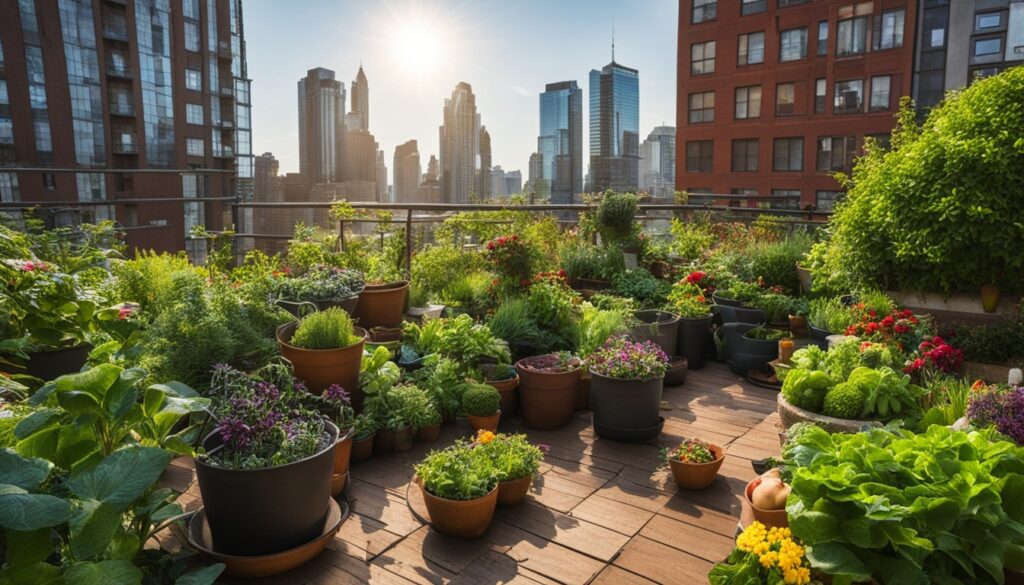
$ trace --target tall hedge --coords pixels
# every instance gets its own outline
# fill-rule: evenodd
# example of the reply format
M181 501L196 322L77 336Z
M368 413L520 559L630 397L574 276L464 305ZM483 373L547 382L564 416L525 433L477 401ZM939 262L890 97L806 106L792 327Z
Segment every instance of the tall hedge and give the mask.
M1009 291L1020 292L1024 270L1024 67L1018 67L951 93L931 111L922 126L916 125L911 102L903 101L889 151L869 147L853 168L852 177L839 177L849 191L832 218L824 270L840 281L928 292L976 292L981 285L994 283Z

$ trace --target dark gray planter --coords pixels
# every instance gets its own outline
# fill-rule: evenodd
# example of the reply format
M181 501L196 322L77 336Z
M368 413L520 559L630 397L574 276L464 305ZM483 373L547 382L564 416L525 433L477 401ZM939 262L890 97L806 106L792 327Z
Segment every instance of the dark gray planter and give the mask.
M677 345L675 354L687 358L688 366L691 370L704 368L708 351L709 333L713 318L710 314L705 317L697 318L680 318L677 341Z
M721 296L716 293L712 293L712 299L715 305L723 306L736 307L741 307L745 305L746 301L741 300L737 299L732 299Z
M196 459L195 466L201 495L213 542L218 552L238 556L257 556L282 552L312 541L322 534L329 508L334 460L334 451L339 432L336 426L328 422L324 424L330 436L323 450L305 459L285 465L258 469L235 470L213 466L201 457ZM222 444L220 434L214 431L204 439L203 445L208 453Z
M334 300L298 301L283 299L277 299L276 304L285 309L295 317L300 317L312 311L314 307L316 311L323 311L329 308L338 307L352 315L356 309L359 299L359 293L342 299Z
M45 381L53 380L61 376L78 373L86 363L93 346L87 342L71 347L45 350L29 353L29 359L24 369L24 373Z
M721 317L723 324L734 323L741 323L760 324L766 322L766 316L763 310L744 306L739 307L735 306L721 305L716 307L716 311Z
M764 369L768 363L778 357L778 340L760 340L747 337L746 333L757 326L737 323L723 326L725 331L726 360L731 370L739 375L746 375L750 369Z
M608 377L598 374L591 370L591 388L590 401L595 423L605 426L621 429L648 429L659 424L659 414L664 378L660 377L645 380L635 379L621 379Z
M643 324L631 329L631 337L637 341L652 340L669 356L674 355L677 345L678 329L680 320L677 315L668 312L653 310L642 310L634 312L634 317Z

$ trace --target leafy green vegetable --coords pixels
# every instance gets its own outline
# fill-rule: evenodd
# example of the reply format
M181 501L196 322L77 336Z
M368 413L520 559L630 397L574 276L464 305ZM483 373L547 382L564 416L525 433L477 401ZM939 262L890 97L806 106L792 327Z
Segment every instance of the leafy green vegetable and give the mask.
M819 370L795 369L788 373L783 384L782 391L784 397L792 405L815 412L821 411L826 393L835 385L834 381L824 372Z

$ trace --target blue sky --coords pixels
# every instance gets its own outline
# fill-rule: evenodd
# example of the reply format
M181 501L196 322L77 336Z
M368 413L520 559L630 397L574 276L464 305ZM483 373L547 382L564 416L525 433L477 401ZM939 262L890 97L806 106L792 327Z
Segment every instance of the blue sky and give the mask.
M473 87L479 112L492 137L493 164L508 170L522 169L525 181L529 156L536 148L538 125L538 96L546 83L575 79L584 90L584 123L587 128L588 73L610 62L610 39L614 20L617 62L640 70L640 125L643 138L656 124L674 125L677 0L511 0L361 0L317 0L285 1L255 0L244 3L249 74L252 79L254 153L272 152L281 163L281 174L298 171L296 83L308 69L319 66L333 69L348 91L361 59L370 87L370 129L385 152L390 177L394 147L410 139L417 139L424 168L430 154L436 155L443 104L457 82L468 81Z

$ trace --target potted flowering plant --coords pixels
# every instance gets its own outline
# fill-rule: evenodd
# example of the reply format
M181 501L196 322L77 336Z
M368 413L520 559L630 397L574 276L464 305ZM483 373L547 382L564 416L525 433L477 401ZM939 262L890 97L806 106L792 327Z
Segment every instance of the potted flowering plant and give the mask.
M571 420L576 406L576 385L582 373L581 360L565 351L520 359L514 366L520 378L520 405L522 417L526 426L539 429L551 429L563 426Z
M452 446L440 451L433 451L417 465L415 481L420 487L429 517L435 529L444 534L462 538L475 538L483 534L491 523L497 502L499 476L492 461L487 452L463 441L458 441Z
M698 286L684 280L675 285L668 299L674 311L680 318L676 354L687 359L689 369L699 369L705 366L708 346L709 333L713 318L706 296Z
M320 394L332 384L339 385L352 393L351 402L357 413L361 410L363 395L358 389L360 362L367 336L366 331L354 326L348 313L336 306L307 316L300 321L295 321L280 326L277 331L277 339L282 355L292 363L297 377L303 381L311 392Z
M339 438L334 451L334 463L332 483L332 496L337 496L344 488L347 482L355 431L354 424L355 415L351 403L350 394L338 384L331 384L321 397L321 412L339 428Z
M220 363L214 367L208 394L212 399L210 413L215 423L214 429L202 442L203 454L195 458L196 474L212 537L219 551L229 555L248 556L275 554L309 542L322 534L331 496L331 482L335 448L339 432L337 426L326 420L308 401L310 396L293 379L281 386L262 378L264 371L253 377ZM284 378L275 372L271 377L280 383Z
M796 541L788 528L768 528L759 522L755 521L745 528L736 541L736 547L725 561L714 566L707 577L712 585L732 585L738 583L765 583L787 585L804 585L821 582L811 580L811 571L805 548Z
M462 408L474 430L478 431L483 430L496 432L502 413L500 409L501 403L501 397L498 391L490 385L475 383L468 383L462 395Z
M272 292L275 303L283 307L297 317L301 315L303 306L311 305L317 310L324 310L331 307L339 307L352 315L355 310L361 293L365 286L364 275L359 271L321 264L310 266L302 275L297 275L288 270L276 272Z
M706 488L712 484L724 460L725 452L723 448L697 439L686 439L673 449L663 449L662 456L669 464L675 481L680 488L697 490Z
M533 274L533 254L531 248L521 239L516 235L502 235L488 242L485 248L485 257L491 264L498 276L501 284L510 289L519 289L526 288L531 282Z
M544 455L545 447L531 444L523 434L496 434L488 430L480 430L476 437L477 448L483 450L491 460L499 479L497 505L508 506L520 503L529 491Z
M591 375L591 402L595 432L602 436L628 441L627 435L635 435L632 440L646 440L660 433L663 422L659 414L664 378L669 361L668 356L653 341L635 342L619 337L608 340L603 347L591 354L588 359L589 370Z

